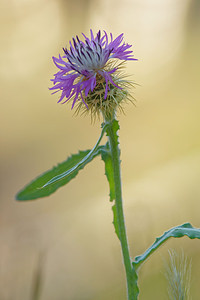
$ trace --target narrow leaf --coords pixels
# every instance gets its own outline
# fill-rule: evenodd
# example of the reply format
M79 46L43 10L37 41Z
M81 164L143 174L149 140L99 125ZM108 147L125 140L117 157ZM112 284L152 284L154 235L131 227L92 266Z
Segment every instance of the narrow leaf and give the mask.
M66 184L78 174L79 170L83 169L85 165L91 161L95 156L99 155L104 146L99 146L101 140L108 126L109 125L102 123L102 131L100 136L96 144L92 150L81 151L77 154L71 156L67 160L50 170L41 175L29 184L21 191L17 194L16 199L24 201L25 200L31 200L39 198L48 196L54 192L60 187Z
M119 123L115 118L112 122L112 126L114 131L114 138L117 145L118 143L119 145L117 132L120 128ZM109 126L105 129L108 129L110 125L110 123L107 123L108 125Z
M114 199L115 201L115 191L114 176L112 164L111 154L110 153L109 144L107 143L104 148L103 150L102 148L101 155L103 162L104 160L105 166L105 174L107 178L109 184L110 194L109 194L111 203ZM115 230L116 233L119 239L119 230L117 220L116 207L115 203L112 207L113 215L113 223Z
M105 165L105 174L107 178L109 184L110 194L109 194L111 202L116 199L115 193L115 189L114 174L112 163L112 159L110 151L109 143L107 143L101 153L102 160L104 161ZM116 205L115 203L112 207L113 215L113 224L115 229L115 233L116 233L119 239L119 230L118 226L117 217ZM113 120L112 124L114 131L114 138L116 142L117 144L118 142L118 137L117 132L119 128L119 124L117 120ZM107 123L108 125L107 129L109 128L110 124L111 123Z
M112 207L113 215L113 223L115 230L115 232L118 238L120 239L119 234L119 228L117 220L117 216L116 205L115 203Z
M110 195L110 201L112 202L115 198L115 191L114 176L112 164L112 161L109 147L109 143L106 143L104 150L101 153L102 160L104 161L105 165L105 174L107 178L109 185L110 192L109 197Z
M97 150L86 160L82 164L79 164L85 157L89 154L91 150L81 151L78 153L71 156L65 161L59 164L41 175L34 180L18 193L16 197L17 200L25 201L26 200L32 200L48 196L53 193L59 188L66 184L70 181L78 174L79 170L83 169L86 164L93 160L93 158L100 154L101 150L104 146L99 146ZM58 180L50 185L46 185L47 182L63 173L73 169L73 172L69 172L68 176L63 177L62 179ZM80 167L74 168L78 163Z
M92 157L97 149L100 142L108 126L103 123L102 127L102 131L100 136L96 144L93 148L94 149L90 150L88 154L80 161L74 166L70 169L69 169L62 173L54 177L42 186L42 188L43 188L56 182L61 180L78 170L82 168L85 164L89 162Z
M138 268L148 257L166 241L171 237L178 238L185 236L187 236L191 239L197 238L200 239L200 228L195 228L189 223L185 223L185 224L172 228L164 233L161 237L156 238L156 240L142 255L135 257L135 261L133 262L133 266L136 268Z

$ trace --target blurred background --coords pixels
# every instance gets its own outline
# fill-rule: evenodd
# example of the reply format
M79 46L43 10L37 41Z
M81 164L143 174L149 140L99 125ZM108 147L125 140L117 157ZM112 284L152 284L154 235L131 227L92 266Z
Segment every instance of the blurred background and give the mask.
M132 92L137 101L135 105L124 105L125 115L119 113L124 205L127 228L132 256L141 254L156 238L171 227L190 221L193 225L200 228L200 121L199 117L200 107L200 0L190 0L120 0L2 0L0 6L0 19L1 45L0 52L1 66L0 70L1 84L1 137L0 258L0 300L120 300L125 299L125 278L119 243L112 224L111 204L108 197L109 191L105 176L103 163L98 157L89 165L68 185L62 188L48 198L27 202L17 202L14 195L26 184L41 173L67 158L70 154L93 147L100 133L101 120L92 125L89 117L74 116L69 105L57 104L58 94L52 95L48 89L51 85L50 79L57 70L52 61L52 56L58 56L71 38L84 32L87 36L91 27L96 33L99 29L112 32L114 36L124 33L126 42L133 44L133 50L138 62L128 62L127 71L138 85ZM167 299L167 283L164 276L165 270L163 261L169 258L168 249L174 249L178 252L183 250L192 261L191 295L193 299L199 299L200 249L200 240L181 239L170 240L146 262L139 272L140 299Z

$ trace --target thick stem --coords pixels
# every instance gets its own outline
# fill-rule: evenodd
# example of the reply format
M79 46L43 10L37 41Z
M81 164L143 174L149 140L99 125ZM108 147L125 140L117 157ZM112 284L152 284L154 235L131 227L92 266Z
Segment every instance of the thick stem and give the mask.
M135 278L137 281L137 275L135 271L132 266L130 257L128 244L125 225L123 210L122 199L121 179L120 170L120 153L118 145L118 142L116 138L116 131L113 126L114 122L106 120L106 123L109 124L107 131L112 159L112 164L114 176L115 190L116 210L118 227L119 229L119 235L124 263L126 275L127 285L128 300L136 300L138 294L137 285L135 285Z

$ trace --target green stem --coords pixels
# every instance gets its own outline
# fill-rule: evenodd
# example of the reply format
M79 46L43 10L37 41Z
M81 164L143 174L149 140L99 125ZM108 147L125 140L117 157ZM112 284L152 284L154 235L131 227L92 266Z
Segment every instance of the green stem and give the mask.
M107 131L108 138L110 146L110 150L112 159L112 163L114 178L115 190L116 210L118 227L119 231L119 237L121 245L122 252L125 269L126 275L128 300L136 300L138 295L137 280L137 275L135 270L132 265L129 250L126 231L123 211L122 198L121 180L120 169L120 154L116 132L116 129L114 129L114 120L106 120L106 124L110 124L109 125L106 131Z

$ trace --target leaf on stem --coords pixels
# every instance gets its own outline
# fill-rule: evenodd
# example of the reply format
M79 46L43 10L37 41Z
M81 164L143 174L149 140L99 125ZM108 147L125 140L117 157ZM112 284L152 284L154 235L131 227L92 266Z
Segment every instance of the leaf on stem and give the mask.
M191 239L197 238L200 239L200 228L194 228L190 223L186 223L179 226L172 228L164 233L161 237L156 238L156 240L142 255L135 257L135 262L134 260L133 265L136 269L137 268L156 250L167 240L172 237L177 238L184 237L182 236L187 236Z
M110 192L109 197L110 195L110 201L112 202L115 198L115 191L114 174L112 165L112 161L109 147L109 143L106 143L106 144L102 152L101 153L102 160L104 161L105 165L105 174L107 178L109 185Z
M116 205L115 203L112 207L113 215L113 223L115 230L115 232L118 238L120 239L119 234L119 229L117 220L117 216Z
M105 166L105 174L107 178L109 185L110 192L109 197L110 195L110 200L112 203L114 199L115 201L115 191L114 174L113 172L112 161L109 147L109 143L106 143L106 144L103 150L102 148L101 155L103 162L104 160ZM119 231L117 219L116 209L116 205L115 203L112 207L113 215L113 223L115 230L116 233L119 239Z
M111 124L112 124L113 129L114 133L114 139L116 144L118 145L119 144L117 132L120 128L119 123L116 119L113 119ZM106 129L107 129L110 127L108 126ZM108 137L108 132L107 135Z
M101 149L105 146L99 146L101 140L108 126L109 125L102 123L102 129L101 134L97 142L92 150L81 151L77 154L73 155L63 162L54 167L50 170L41 175L29 184L22 190L17 194L16 199L22 201L35 199L48 196L54 192L60 187L66 184L71 180L78 174L79 170L83 169L86 164L93 160L93 158L101 153Z
M112 160L110 150L109 143L107 142L104 148L101 152L101 157L105 164L105 174L107 178L109 184L110 194L109 194L111 203L112 201L116 199L115 192L114 172L113 171ZM115 232L119 239L119 230L118 226L117 217L116 204L113 204L112 208L113 214L113 223L115 230ZM117 132L119 128L119 124L117 120L114 119L112 124L114 131L114 138L117 145L118 143L118 137Z
M59 188L66 184L73 179L84 166L90 162L95 157L101 153L101 149L105 146L98 146L95 152L91 154L91 150L81 151L78 153L71 156L65 161L59 164L41 175L34 180L23 189L17 194L16 199L22 201L29 200L33 200L39 198L48 196L53 193Z

